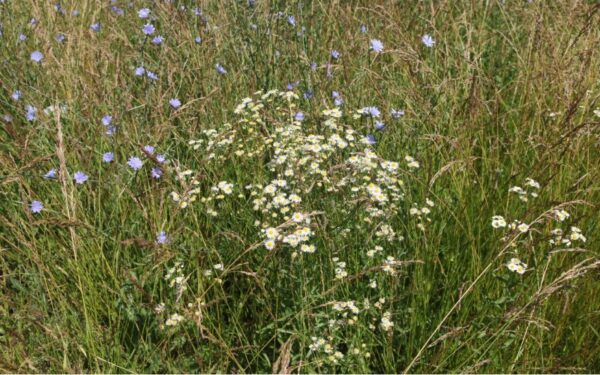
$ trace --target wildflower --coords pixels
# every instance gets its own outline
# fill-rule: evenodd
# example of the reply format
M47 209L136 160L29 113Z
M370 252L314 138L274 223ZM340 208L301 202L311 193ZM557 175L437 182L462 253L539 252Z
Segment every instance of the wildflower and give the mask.
M340 58L341 54L336 50L332 50L331 53L331 57L336 60Z
M226 69L221 65L218 62L215 66L216 72L222 75L223 75L227 73Z
M176 98L173 98L169 100L169 104L175 109L179 108L181 106L181 102L180 100Z
M151 176L155 179L160 179L163 173L163 171L158 167L153 167L151 170Z
M44 56L43 55L40 51L36 50L37 51L32 52L30 56L31 60L37 63L38 63L42 60Z
M493 216L492 219L492 224L491 224L493 228L499 228L506 227L507 224L505 220L502 216Z
M303 121L305 117L303 113L303 112L300 112L300 111L295 114L294 119L297 121Z
M374 106L368 106L370 107L366 107L361 110L362 111L361 113L375 118L379 118L381 113L380 112L378 108Z
M389 331L393 328L394 324L391 319L391 313L389 312L385 312L382 317L381 320L380 324L383 330L385 331Z
M391 109L390 113L393 118L397 119L404 116L405 113L404 110L401 110Z
M310 64L310 68L312 71L316 71L317 67L317 63L315 62L311 62Z
M314 95L314 94L312 90L308 90L303 93L303 95L304 99L308 99L307 100L311 99Z
M385 124L381 121L377 120L374 125L377 131L383 131L385 128Z
M124 10L116 6L112 6L111 9L114 13L120 16L124 15Z
M577 227L572 226L571 229L571 233L569 236L570 240L575 241L579 241L586 242L586 237L581 233L581 229L580 229Z
M295 26L296 25L296 21L294 16L292 15L291 15L287 17L287 21L291 26Z
M554 214L556 219L561 222L564 221L570 217L570 215L567 211L560 209L562 210L554 210Z
M302 244L300 248L300 252L301 251L305 253L313 253L316 251L316 247L313 245Z
M57 173L56 169L50 169L43 177L46 179L55 179L57 177Z
M202 42L202 38L200 36L196 36L194 40L196 44L200 44Z
M33 106L29 105L27 105L26 108L26 119L30 122L32 122L36 120L37 118L37 108Z
M365 34L367 31L367 27L363 24L361 24L360 28L360 32L363 34Z
M15 90L12 94L11 96L13 100L17 101L21 98L22 94L20 90Z
M267 250L271 250L275 248L275 241L271 239L269 239L264 242L264 245Z
M174 326L178 324L184 320L184 317L179 314L175 313L169 317L165 323L166 326Z
M279 237L279 233L277 229L272 227L268 227L270 228L265 229L265 234L268 239L276 239Z
M166 161L166 156L162 154L158 154L157 156L156 154L156 160L160 163L162 164L163 163Z
M65 35L61 33L59 33L55 36L55 40L60 43L62 43L65 39Z
M140 67L136 67L134 72L135 76L143 76L145 73L145 68L141 66Z
M142 28L142 32L147 36L154 34L155 30L155 26L150 23L146 23Z
M151 155L154 153L155 149L155 147L150 145L145 145L143 148L143 150L147 153Z
M90 27L91 30L95 32L100 32L102 26L101 23L97 22L97 23L92 24Z
M337 91L332 91L332 97L334 100L334 105L339 107L340 106L344 103L343 98L342 100L341 94Z
M518 225L517 228L521 233L526 233L529 229L529 225L525 224L526 223L522 223Z
M140 19L144 19L148 18L151 12L150 9L146 8L143 8L138 11L138 16Z
M77 171L74 175L74 180L77 184L81 184L85 183L88 179L88 175L81 171Z
M524 274L527 268L527 265L517 258L512 258L506 265L509 270L513 272L517 272L519 274Z
M418 161L417 161L412 157L407 155L406 157L405 155L405 161L407 162L407 166L412 169L420 168L419 167L420 165Z
M18 37L19 41L23 41L27 40L27 36L23 34L20 34Z
M428 34L424 34L422 38L422 41L425 46L429 48L434 47L432 46L436 43L434 39Z
M140 158L136 157L130 157L127 163L129 166L131 168L135 171L139 170L142 168L143 164L142 160Z
M373 39L371 40L370 41L370 49L377 53L381 53L383 51L384 47L382 42L378 39Z
M104 163L111 163L114 159L114 154L111 152L107 152L103 154L102 159Z
M156 45L161 45L164 40L164 38L160 35L156 36L156 37L152 39L152 43Z
M154 81L158 80L158 76L155 73L150 71L146 71L146 74L149 79L153 81Z
M39 213L43 210L44 206L43 206L42 202L41 202L37 200L33 200L30 204L30 209L32 213Z
M112 124L112 119L113 119L111 115L104 115L101 120L103 125L106 126L108 126Z
M370 145L373 145L377 143L376 139L375 139L374 135L370 134L369 134L365 137L364 142Z
M530 178L526 178L525 183L526 186L528 186L532 187L536 189L540 189L540 184L536 181Z
M157 234L156 241L157 244L165 244L168 242L168 238L167 234L163 231L162 231Z

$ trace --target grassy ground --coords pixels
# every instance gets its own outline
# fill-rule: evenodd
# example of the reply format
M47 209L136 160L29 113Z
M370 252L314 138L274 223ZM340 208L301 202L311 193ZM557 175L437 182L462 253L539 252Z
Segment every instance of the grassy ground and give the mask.
M116 1L64 0L58 10L51 1L9 0L0 2L0 117L0 370L12 372L600 372L600 299L598 295L600 171L600 81L600 6L594 1L449 1L445 2L299 1L184 1ZM313 135L326 137L316 142L322 147L333 134L349 135L354 129L356 141L343 148L307 151ZM282 179L303 202L278 205L264 189ZM275 237L271 251L266 228L276 228L282 237L303 225L310 234L304 248ZM262 99L257 90L285 92L289 83L297 98ZM387 172L374 155L369 167L367 149L400 167ZM363 107L378 107L380 117L355 112ZM386 200L380 203L370 183L382 186ZM299 225L290 217L295 211L311 218ZM144 165L137 171L126 163L138 156ZM369 48L372 38L384 43L381 53ZM73 180L78 170L90 177L80 185ZM152 37L142 34L146 22L156 26ZM322 111L340 106L341 119ZM527 264L512 269L507 266L513 257ZM372 133L378 142L368 146L361 139ZM36 119L27 119L28 105L37 108ZM426 33L436 41L430 48L421 39ZM235 108L248 96L253 102L236 112ZM146 20L137 14L145 6L152 12ZM114 152L113 162L102 162L105 152ZM32 210L32 200L43 203L42 211ZM31 60L34 50L42 53L41 62ZM392 117L391 109L404 110L404 116ZM386 123L384 131L375 130L375 121ZM56 178L43 178L50 169L56 169ZM160 168L161 178L153 178L151 168ZM168 100L178 98L182 105L175 109ZM151 41L159 34L165 38L159 46ZM134 70L142 65L146 73L138 78ZM102 124L105 115L113 116L111 125ZM332 90L340 93L343 104L332 97ZM289 158L277 165L280 154ZM99 21L100 31L89 28Z

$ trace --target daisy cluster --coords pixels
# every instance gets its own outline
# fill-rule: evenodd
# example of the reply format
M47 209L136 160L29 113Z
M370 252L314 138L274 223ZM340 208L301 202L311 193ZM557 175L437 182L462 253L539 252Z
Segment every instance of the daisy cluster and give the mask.
M236 121L203 131L200 139L189 141L190 146L204 155L204 174L216 175L232 162L241 166L263 166L256 174L249 173L243 181L233 183L224 179L212 186L207 195L200 187L188 188L200 184L191 171L180 173L183 190L170 193L173 199L184 208L200 194L207 214L217 217L219 202L230 196L239 199L239 204L249 205L256 214L256 224L265 249L289 248L294 252L313 253L318 247L312 240L315 235L315 217L328 214L317 209L324 204L314 204L314 197L345 196L344 201L356 206L364 223L373 227L376 238L389 242L402 239L386 221L402 211L405 194L405 184L402 178L404 172L419 169L419 163L409 155L401 162L386 160L380 157L367 139L352 126L345 124L344 112L338 107L324 110L310 122L304 115L298 117L300 96L293 91L256 92L254 97L244 99L235 109ZM423 205L414 205L409 214L418 218L422 230L434 203L428 198ZM379 113L374 107L357 111L359 115ZM354 122L357 116L345 116Z
M550 246L555 249L558 247L568 248L579 243L583 244L587 240L580 228L573 226L566 228L562 228L571 218L570 213L563 208L555 208L543 215L532 223L527 223L516 219L509 222L502 215L496 215L491 218L491 226L495 229L508 231L507 235L502 238L503 242L508 242L508 248L512 249L514 254L518 254L518 248L534 247L528 244L534 243L534 238L544 234L545 229L550 237L547 241ZM517 194L518 198L523 202L529 202L529 198L537 198L541 189L541 185L535 180L531 178L526 178L524 183L525 189L515 185L509 189L509 193ZM511 271L522 275L528 271L528 265L517 257L513 257L506 263L506 267ZM508 233L518 234L511 238ZM543 228L543 224L548 224L544 227ZM535 224L538 228L534 229Z

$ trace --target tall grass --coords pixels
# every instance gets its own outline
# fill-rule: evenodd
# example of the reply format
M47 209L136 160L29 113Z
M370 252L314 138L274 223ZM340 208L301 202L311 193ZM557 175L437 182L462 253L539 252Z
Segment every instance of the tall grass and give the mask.
M3 119L0 134L0 370L12 372L600 372L600 299L598 295L600 164L600 58L600 5L587 1L382 2L356 1L238 1L116 1L65 0L58 11L53 1L9 0L0 3L0 115ZM253 201L283 170L273 166L278 146L269 142L295 123L301 128L286 143L311 135L356 130L356 146L334 152L323 164L323 176L335 176L320 186L322 175L297 174L286 181L302 191L302 211L311 216L313 254L279 242L272 251L265 248L266 225L286 230L289 220L254 209ZM360 194L365 187L351 178L371 175L352 169L346 162L366 149L400 164L401 198L380 217L370 216L368 209L379 206ZM327 130L325 110L336 108L331 91L339 92L343 101L337 130ZM255 126L239 120L256 121L249 109L234 111L246 97L265 105ZM376 105L387 128L377 132L372 117L356 113L357 109ZM258 90L286 92L289 83L297 99L262 100ZM579 228L586 241L575 235L570 246L557 240L556 227L564 229L563 240ZM513 256L528 265L522 275L506 267ZM209 143L236 134L232 145L210 150ZM131 156L141 157L145 167L136 172L126 164ZM108 136L101 119L110 114L117 133ZM210 189L223 180L233 184L232 194ZM140 65L159 76L157 81L134 74ZM389 240L375 233L388 224L398 236ZM140 28L149 21L157 28L153 37L145 37ZM385 44L381 54L368 49L374 37ZM26 104L38 108L36 121L26 119ZM148 6L154 21L139 19L137 11ZM77 170L90 176L83 185L72 181ZM492 217L503 216L507 227L493 228ZM37 214L28 207L36 199L45 207ZM370 132L378 142L370 146L360 142ZM436 43L429 49L420 40L427 33ZM29 59L35 49L44 54L40 64ZM150 177L151 166L162 168L161 178ZM571 214L563 223L556 219L561 209ZM116 160L103 163L103 153L112 151ZM55 180L42 177L52 168L58 170ZM159 46L150 40L160 33L166 40ZM404 109L405 115L395 120L391 109ZM183 105L175 110L168 102L178 97ZM419 168L408 167L407 154L418 162ZM394 257L391 270L385 268L386 257ZM214 65L221 64L228 73L219 75ZM428 208L429 213L413 213L410 208ZM169 163L161 164L156 155L164 153ZM302 122L293 118L298 110L305 114ZM521 222L531 225L526 232L516 227ZM97 21L102 25L98 33L89 28ZM23 93L18 101L11 97L16 89ZM541 187L525 185L528 177ZM164 230L167 242L156 238Z

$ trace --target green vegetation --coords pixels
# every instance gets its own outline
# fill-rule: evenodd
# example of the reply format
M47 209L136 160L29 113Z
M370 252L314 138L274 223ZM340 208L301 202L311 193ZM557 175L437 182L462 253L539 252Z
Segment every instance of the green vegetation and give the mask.
M5 372L203 372L250 373L279 372L377 373L522 372L600 372L600 297L598 293L600 204L600 5L592 1L255 1L132 1L65 0L60 3L29 0L0 0L0 371Z

